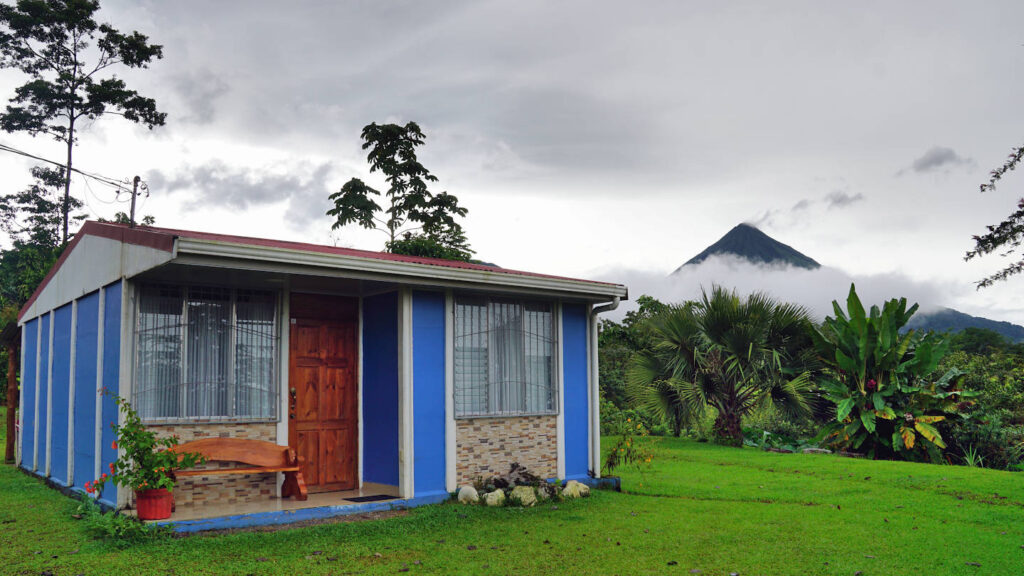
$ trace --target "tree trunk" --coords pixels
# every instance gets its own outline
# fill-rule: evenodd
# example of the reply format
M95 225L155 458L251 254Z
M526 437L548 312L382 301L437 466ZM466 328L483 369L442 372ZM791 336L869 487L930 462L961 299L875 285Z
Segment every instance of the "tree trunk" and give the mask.
M62 205L62 246L67 244L68 240L69 218L70 196L70 191L72 168L72 153L74 141L74 121L73 118L69 123L69 129L67 143L67 160L65 170L65 178L64 195Z
M8 464L14 462L16 451L16 424L19 399L18 381L17 374L19 362L19 351L17 346L7 346L8 358L7 375L6 422L6 437L5 460Z
M714 434L717 443L730 446L741 447L743 442L743 435L741 427L741 420L739 416L727 410L720 410L714 424Z

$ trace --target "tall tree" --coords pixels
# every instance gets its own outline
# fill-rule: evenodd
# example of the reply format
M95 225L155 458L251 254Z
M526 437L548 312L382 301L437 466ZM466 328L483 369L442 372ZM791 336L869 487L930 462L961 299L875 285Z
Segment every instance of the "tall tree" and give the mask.
M65 181L63 169L36 167L31 170L35 181L22 191L0 196L0 229L8 235L12 242L11 248L0 253L0 305L20 308L34 291L56 260L62 248L61 230L65 215L61 198L61 190ZM68 202L71 222L83 220L85 215L75 214L82 206L82 201L71 197Z
M432 193L427 185L438 180L417 159L416 148L424 143L425 136L415 121L404 125L371 123L362 129L363 149L369 151L367 158L371 173L382 172L389 187L385 192L388 204L384 209L372 198L381 193L357 178L350 179L340 190L329 197L335 204L326 214L336 218L331 229L336 229L355 222L364 228L381 230L389 236L385 247L391 252L415 255L436 255L451 259L468 260L472 253L462 228L455 218L467 215L467 210L459 205L457 197L446 192ZM402 230L404 225L415 224L411 229Z
M1017 209L999 224L987 226L988 233L972 236L976 247L966 253L965 260L970 260L1003 249L1007 250L1001 255L1010 256L1016 252L1024 240L1024 197L1018 200ZM996 184L1006 173L1015 170L1024 157L1024 145L1013 149L1004 164L991 172L988 182L980 185L980 192L996 190ZM1017 261L1006 266L1001 270L981 280L976 284L979 289L990 286L997 281L1004 280L1010 276L1024 272L1024 256Z
M653 347L634 356L627 377L631 396L636 403L669 419L700 412L707 406L717 411L714 431L718 441L737 446L742 445L741 419L758 406L771 403L787 414L808 415L811 410L811 374L814 363L811 336L812 327L806 310L798 306L776 302L762 293L755 293L744 299L722 287L714 286L709 294L705 292L701 300L670 307L649 320Z
M92 120L111 114L151 128L164 124L166 114L157 112L155 100L141 96L113 73L117 67L147 68L151 60L162 58L162 46L148 43L148 37L136 31L125 34L106 24L98 24L94 16L99 8L98 0L20 0L14 5L0 4L0 68L15 68L28 75L28 81L17 88L4 113L0 113L0 128L7 132L26 132L34 135L47 134L66 145L66 155L63 188L61 243L68 241L68 215L71 209L70 188L73 165L73 152L81 120Z

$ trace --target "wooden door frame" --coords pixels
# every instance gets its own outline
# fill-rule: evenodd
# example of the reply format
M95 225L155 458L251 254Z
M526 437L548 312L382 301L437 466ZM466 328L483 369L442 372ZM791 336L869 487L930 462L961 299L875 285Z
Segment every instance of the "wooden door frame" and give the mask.
M294 447L298 439L291 415L291 395L293 368L291 330L296 320L309 320L333 322L338 324L351 323L355 330L354 350L350 359L354 368L353 383L352 388L355 395L356 408L353 412L355 439L352 470L355 480L354 489L361 489L363 484L363 458L362 449L363 443L362 400L362 297L343 294L331 294L289 291L285 294L287 315L284 324L285 332L289 335L287 345L282 347L282 353L288 354L283 363L287 376L282 385L283 428L288 446ZM337 491L328 489L323 492ZM344 307L339 303L348 303Z

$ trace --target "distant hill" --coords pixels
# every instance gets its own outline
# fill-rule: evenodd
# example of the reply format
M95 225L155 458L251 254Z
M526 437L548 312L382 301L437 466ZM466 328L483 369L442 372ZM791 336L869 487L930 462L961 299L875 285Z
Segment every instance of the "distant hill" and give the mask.
M1024 326L1018 325L1003 321L997 321L981 317L974 316L948 308L944 308L926 315L919 312L912 318L906 327L918 330L930 330L938 332L958 332L968 327L987 329L999 333L1009 340L1016 343L1024 342Z
M787 264L797 267L809 269L821 268L819 263L795 249L772 238L752 225L742 223L735 227L717 241L676 269L673 273L679 273L687 266L701 263L709 257L716 255L728 255L737 256L756 264Z

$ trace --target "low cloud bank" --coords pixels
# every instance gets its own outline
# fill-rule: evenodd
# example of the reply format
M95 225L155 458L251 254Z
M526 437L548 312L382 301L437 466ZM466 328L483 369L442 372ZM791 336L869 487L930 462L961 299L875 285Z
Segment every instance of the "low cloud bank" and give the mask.
M837 300L844 306L851 282L856 284L858 294L866 307L875 304L880 305L891 298L906 297L909 303L919 303L923 313L936 309L949 301L949 296L936 285L913 280L901 274L886 274L866 276L854 276L835 268L824 267L812 270L776 265L755 264L741 258L714 256L695 266L688 266L679 273L667 276L661 273L626 269L615 269L596 275L597 279L626 284L629 289L630 301L622 304L616 311L607 313L603 316L619 322L628 311L637 309L635 299L644 293L664 302L673 303L700 298L701 288L708 289L714 284L734 289L743 296L758 291L765 292L778 300L796 303L805 306L817 321L832 313L832 301Z

